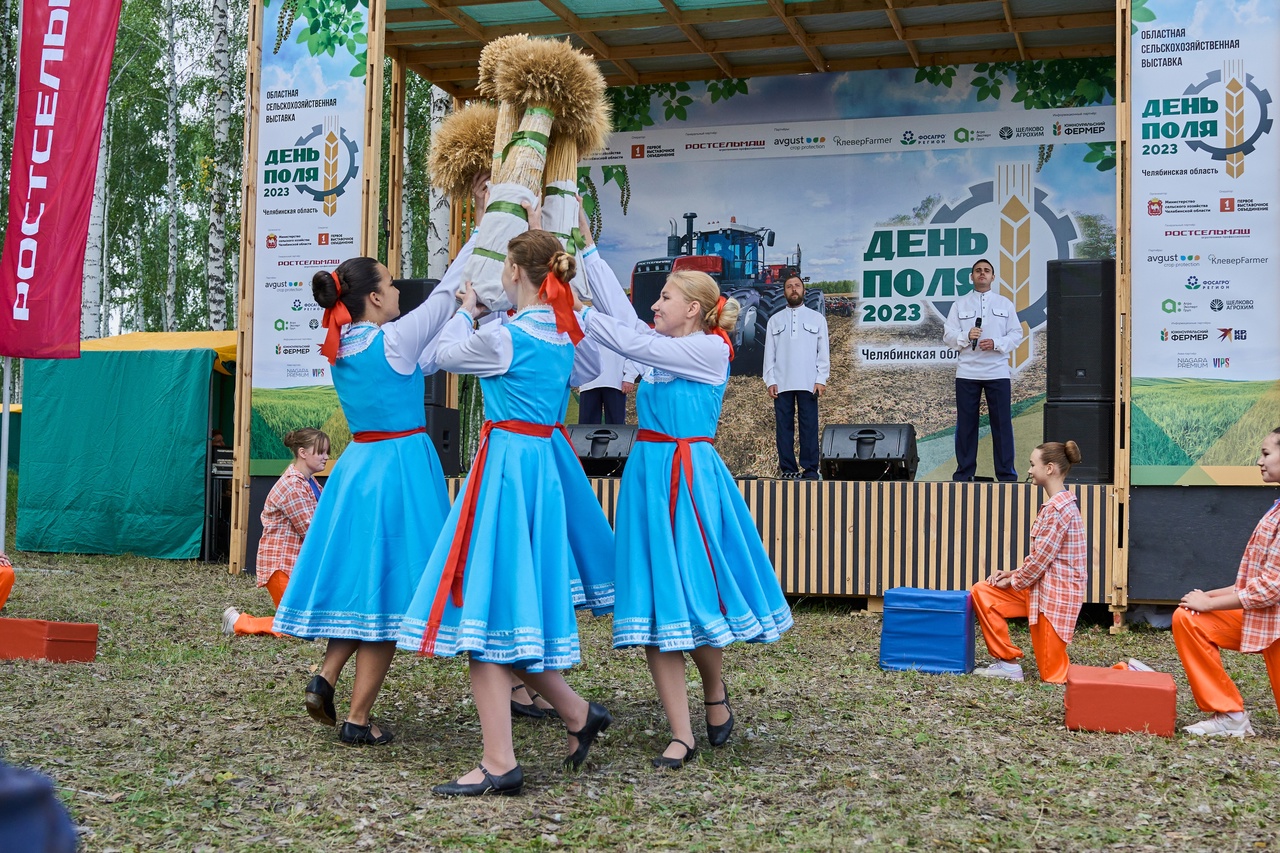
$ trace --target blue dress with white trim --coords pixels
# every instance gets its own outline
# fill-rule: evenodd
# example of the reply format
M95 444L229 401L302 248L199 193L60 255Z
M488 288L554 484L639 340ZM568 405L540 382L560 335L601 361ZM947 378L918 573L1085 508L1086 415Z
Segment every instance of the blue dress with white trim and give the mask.
M792 626L794 620L754 521L734 479L710 442L689 443L693 475L692 489L681 473L673 525L670 499L675 442L635 442L624 470L615 518L616 590L613 631L614 647L655 646L664 651L686 651L704 645L723 647L736 641L773 642ZM637 393L638 426L673 438L715 437L728 375L728 346L718 338L704 333L677 338L662 336L640 321L607 265L593 252L582 258L597 310L588 311L584 327L590 339L648 367Z
M467 651L474 660L510 665L533 672L567 669L581 660L575 608L591 608L599 615L612 609L614 593L613 534L573 448L557 429L548 438L492 429L483 469L473 467L467 479L481 476L473 523L463 534L470 538L463 576L461 606L447 598L430 654L450 657ZM557 330L551 310L539 306L522 311L507 324L491 324L475 334L461 311L442 332L438 359L448 369L480 376L487 421L513 420L545 425L559 424L567 407L571 378L598 373L598 353L589 341L576 348ZM455 502L405 617L398 641L400 648L420 653L464 507L464 491Z
M402 618L449 509L440 460L426 433L379 441L349 444L332 469L275 618L273 630L295 636L387 641L396 639ZM425 426L423 372L399 373L387 362L384 331L372 323L357 323L345 327L333 372L334 384L351 431L403 431Z

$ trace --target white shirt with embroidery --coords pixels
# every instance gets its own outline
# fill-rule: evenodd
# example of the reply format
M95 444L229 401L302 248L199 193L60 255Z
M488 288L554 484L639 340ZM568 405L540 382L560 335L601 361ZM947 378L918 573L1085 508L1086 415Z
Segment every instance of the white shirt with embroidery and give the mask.
M983 293L973 291L958 298L952 305L945 323L943 342L958 351L956 376L961 379L978 380L1007 379L1011 374L1007 356L1024 340L1023 330L1012 301L993 290ZM986 351L974 346L968 336L978 317L982 318L981 339L992 339L995 349Z
M766 387L777 385L778 392L801 391L813 392L815 384L827 385L830 367L828 329L825 316L803 304L795 307L788 306L771 316L767 326L763 367L763 379Z
M559 332L544 333L540 327L555 324L551 307L539 306L524 309L509 321L484 324L478 331L473 328L473 320L466 312L460 311L447 323L440 335L435 359L441 368L456 373L486 377L501 376L510 369L514 354L511 327L516 326L538 338L560 345L572 346L568 336ZM599 348L589 338L585 338L575 347L573 368L569 384L576 386L600 373Z

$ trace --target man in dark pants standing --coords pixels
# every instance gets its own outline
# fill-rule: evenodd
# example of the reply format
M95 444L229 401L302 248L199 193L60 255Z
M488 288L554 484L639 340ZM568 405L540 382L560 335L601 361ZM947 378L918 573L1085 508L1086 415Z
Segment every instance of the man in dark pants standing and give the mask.
M798 274L791 272L783 284L787 307L770 318L767 328L763 369L764 382L774 402L776 421L776 438L782 479L819 479L818 399L825 389L829 374L829 351L827 323L823 315L804 305L804 283ZM800 461L798 467L794 449L797 414L799 422Z
M944 343L958 350L955 386L957 414L955 445L957 467L952 479L956 481L972 481L975 475L981 398L985 395L990 421L995 472L999 481L1016 482L1015 452L1011 413L1011 373L1007 357L1025 338L1012 301L991 289L995 278L993 265L985 258L974 263L971 271L972 291L958 298L951 306L944 329Z

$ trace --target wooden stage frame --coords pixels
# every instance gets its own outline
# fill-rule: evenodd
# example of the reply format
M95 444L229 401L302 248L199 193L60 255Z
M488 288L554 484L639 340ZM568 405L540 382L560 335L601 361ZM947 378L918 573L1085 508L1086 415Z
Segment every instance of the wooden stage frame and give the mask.
M874 599L896 585L964 590L996 568L1013 568L1027 552L1029 530L1042 496L1036 487L1024 484L925 482L817 482L746 479L738 481L784 589L792 596L860 596ZM1127 505L1130 476L1128 439L1130 278L1129 75L1130 0L1116 0L1117 268L1114 483L1073 486L1086 524L1090 557L1086 600L1122 612L1128 605ZM406 73L413 68L400 48L385 44L386 0L369 0L369 31L362 195L365 218L361 253L376 255L380 225L401 219ZM239 303L235 459L233 482L230 572L241 572L246 564L248 520L255 214L258 90L263 0L250 0L248 57ZM391 57L391 101L387 209L380 213L380 196L383 59ZM450 251L456 254L471 216L455 203L450 214ZM591 481L611 521L617 498L618 479ZM394 276L399 274L400 228L390 229L387 263ZM455 495L461 481L450 480L449 493ZM450 382L450 398L456 402L456 383Z

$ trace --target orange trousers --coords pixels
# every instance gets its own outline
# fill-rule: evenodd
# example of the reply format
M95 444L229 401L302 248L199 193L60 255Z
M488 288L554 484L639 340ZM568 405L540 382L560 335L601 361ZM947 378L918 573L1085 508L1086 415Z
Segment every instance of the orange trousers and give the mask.
M983 580L970 590L976 612L988 650L993 657L1003 661L1013 661L1023 657L1023 651L1012 644L1006 619L1028 617L1030 591L1010 588L1000 589ZM1041 680L1050 683L1065 683L1069 662L1066 643L1062 641L1043 612L1035 624L1030 625L1033 652Z
M1200 709L1207 712L1238 712L1244 710L1243 698L1224 669L1219 652L1222 648L1239 651L1242 638L1243 610L1231 610L1194 613L1181 607L1174 612L1172 628L1173 638L1195 700ZM1280 639L1260 652L1264 659L1275 701L1280 710Z
M11 566L7 565L0 565L0 608L3 608L10 594L15 582L15 573Z
M234 634L285 636L272 631L274 617L257 617L242 613L234 624ZM288 582L288 577L283 571L276 571L269 577L266 587L273 601L274 605L278 608Z

